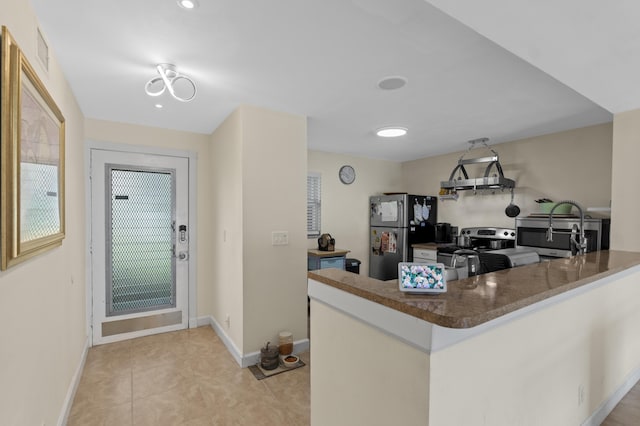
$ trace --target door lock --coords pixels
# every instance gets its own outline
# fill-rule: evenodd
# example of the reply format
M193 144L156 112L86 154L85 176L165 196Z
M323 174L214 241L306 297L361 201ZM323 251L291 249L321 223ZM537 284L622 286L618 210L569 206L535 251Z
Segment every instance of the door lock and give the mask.
M188 252L184 251L182 251L178 253L178 259L181 260L187 260L188 258Z

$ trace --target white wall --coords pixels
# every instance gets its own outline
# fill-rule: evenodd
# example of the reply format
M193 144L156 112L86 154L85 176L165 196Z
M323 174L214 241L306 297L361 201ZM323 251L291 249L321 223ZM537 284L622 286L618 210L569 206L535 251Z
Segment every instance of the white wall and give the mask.
M85 242L83 151L83 116L60 68L52 47L48 73L44 70L36 56L37 20L28 2L21 0L2 0L0 4L1 25L6 25L65 117L66 123L65 211L66 215L66 235L61 246L0 273L0 419L0 425L27 425L56 424L62 415L61 410L70 384L78 366L87 340L85 316Z
M640 206L636 184L640 181L640 145L638 138L640 131L640 109L614 115L613 137L612 182L612 248L621 250L640 251L640 222L638 218Z
M505 176L516 181L515 203L521 208L521 217L538 211L535 199L545 197L557 201L564 199L574 199L584 207L609 207L611 198L612 123L598 125L491 146L499 155ZM485 195L479 192L474 196L472 191L461 191L459 201L441 200L438 205L438 221L460 226L497 226L514 227L514 219L507 217L504 212L510 201L510 192ZM463 152L449 154L402 163L404 188L407 192L437 195L440 189L440 182L448 179ZM468 152L465 158L483 157L491 152L487 150L478 148ZM486 165L482 165L481 170L472 175L472 166L467 169L471 177L482 177Z
M368 276L369 242L369 196L386 192L405 191L401 176L401 163L396 162L368 159L316 151L309 151L308 156L308 172L316 172L321 174L322 193L321 198L321 232L331 234L336 240L336 248L346 249L352 251L346 257L361 259L360 273ZM338 175L340 167L346 164L352 165L356 172L356 179L351 185L345 185L340 182ZM307 248L317 248L317 237L307 240Z

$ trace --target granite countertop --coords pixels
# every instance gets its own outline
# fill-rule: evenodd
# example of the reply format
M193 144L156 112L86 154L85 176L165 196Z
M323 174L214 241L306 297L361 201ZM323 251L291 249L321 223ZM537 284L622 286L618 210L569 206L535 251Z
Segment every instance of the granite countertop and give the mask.
M620 251L600 251L570 258L557 259L448 282L447 293L428 295L403 293L399 291L397 280L383 281L336 269L325 269L307 273L309 278L426 321L448 328L470 328L568 291L585 285L630 268L640 265L640 253Z

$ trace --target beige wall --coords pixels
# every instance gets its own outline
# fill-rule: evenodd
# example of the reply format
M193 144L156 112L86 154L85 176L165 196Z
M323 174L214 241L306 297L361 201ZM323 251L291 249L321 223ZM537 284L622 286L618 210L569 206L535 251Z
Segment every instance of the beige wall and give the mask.
M212 201L208 219L212 227L210 237L212 244L212 251L206 254L212 270L212 277L208 284L211 288L213 308L211 313L237 348L239 353L243 352L244 311L243 306L243 246L243 218L242 209L243 200L242 169L242 124L240 110L235 110L216 130L211 137L210 174L208 178L210 182ZM227 315L231 321L226 322Z
M452 425L581 425L628 381L630 385L640 372L640 341L637 337L640 324L640 312L638 308L640 271L636 270L604 279L602 285L585 292L578 290L569 298L545 302L537 309L479 332L465 340L429 354L325 303L312 298L311 321L312 346L311 395L311 425L318 425ZM445 341L459 337L463 330L439 329L431 334ZM373 301L372 308L358 307L357 312L379 316ZM582 265L567 263L567 274L577 274ZM356 361L345 361L345 354Z
M638 219L640 208L640 201L635 184L640 181L640 168L639 164L640 154L640 109L615 115L613 129L612 190L612 248L621 250L640 251L640 223Z
M599 125L491 146L499 155L505 176L516 181L515 202L521 209L521 217L537 211L535 199L545 197L557 201L564 199L575 200L584 207L609 207L611 198L612 123ZM492 195L473 195L473 191L461 191L458 201L438 201L438 221L460 226L497 226L514 227L514 219L507 217L504 212L510 201L509 191ZM441 181L448 179L463 152L449 154L402 163L404 190L408 192L433 195L438 195ZM465 158L485 157L489 151L477 148L468 153ZM470 177L481 177L484 172L485 164L471 176L472 166L468 168Z
M306 252L306 183L307 166L306 117L282 113L247 106L242 108L243 128L243 220L244 332L245 353L259 350L268 340L276 343L278 331L290 330L295 340L307 339ZM273 231L288 231L289 244L285 246L273 246L271 240Z
M399 341L386 333L312 298L311 303L311 333L314 340L311 346L311 354L313 365L311 372L311 425L352 426L356 425L381 426L399 425L408 426L429 424L429 357L425 353ZM478 422L466 423L472 425Z
M321 220L321 232L331 234L336 240L337 248L343 248L352 251L346 256L361 260L360 274L368 275L369 243L369 196L385 192L404 191L401 176L401 163L396 162L368 159L316 151L309 151L308 156L308 172L316 172L321 174L322 195ZM346 164L350 164L356 169L356 180L351 185L344 185L339 181L338 174L340 167ZM307 248L317 248L317 238L307 240Z
M211 239L204 237L211 234L211 223L209 219L211 208L209 192L209 151L210 147L208 135L185 132L90 119L85 121L85 139L92 141L164 148L194 152L197 156L197 184L195 190L191 195L196 197L196 215L198 236L197 241L197 311L196 316L209 315L212 309L211 300L211 288L208 284L211 279L211 271L209 258L212 248Z
M306 134L306 118L248 106L243 106L232 114L212 136L213 233L214 245L211 255L217 273L212 283L215 296L213 315L243 355L258 351L267 341L276 342L278 331L287 330L292 332L295 340L307 339L306 296ZM272 246L272 231L288 231L289 245ZM226 315L230 315L230 326L225 325Z
M52 425L58 422L69 386L79 364L87 338L85 307L85 237L83 155L83 116L57 62L53 48L48 73L44 70L35 54L37 21L28 3L22 0L3 0L0 4L1 24L7 26L65 117L66 123L66 151L65 188L66 235L61 246L0 273L0 402L0 425Z
M640 273L636 272L623 277L614 277L611 283L506 324L489 332L431 355L430 425L476 424L479 418L489 425L537 424L542 425L580 425L630 377L637 373L640 366L640 341L637 330L640 326L640 312L638 308ZM583 389L583 402L579 403L580 388ZM460 401L464 401L464 410L460 410Z

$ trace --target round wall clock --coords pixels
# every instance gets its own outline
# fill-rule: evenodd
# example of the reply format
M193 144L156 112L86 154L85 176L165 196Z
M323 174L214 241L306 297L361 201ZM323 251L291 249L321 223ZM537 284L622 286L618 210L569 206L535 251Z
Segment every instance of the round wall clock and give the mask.
M350 184L354 182L356 176L355 171L353 167L349 165L345 165L340 168L339 172L339 176L340 180L343 184Z

